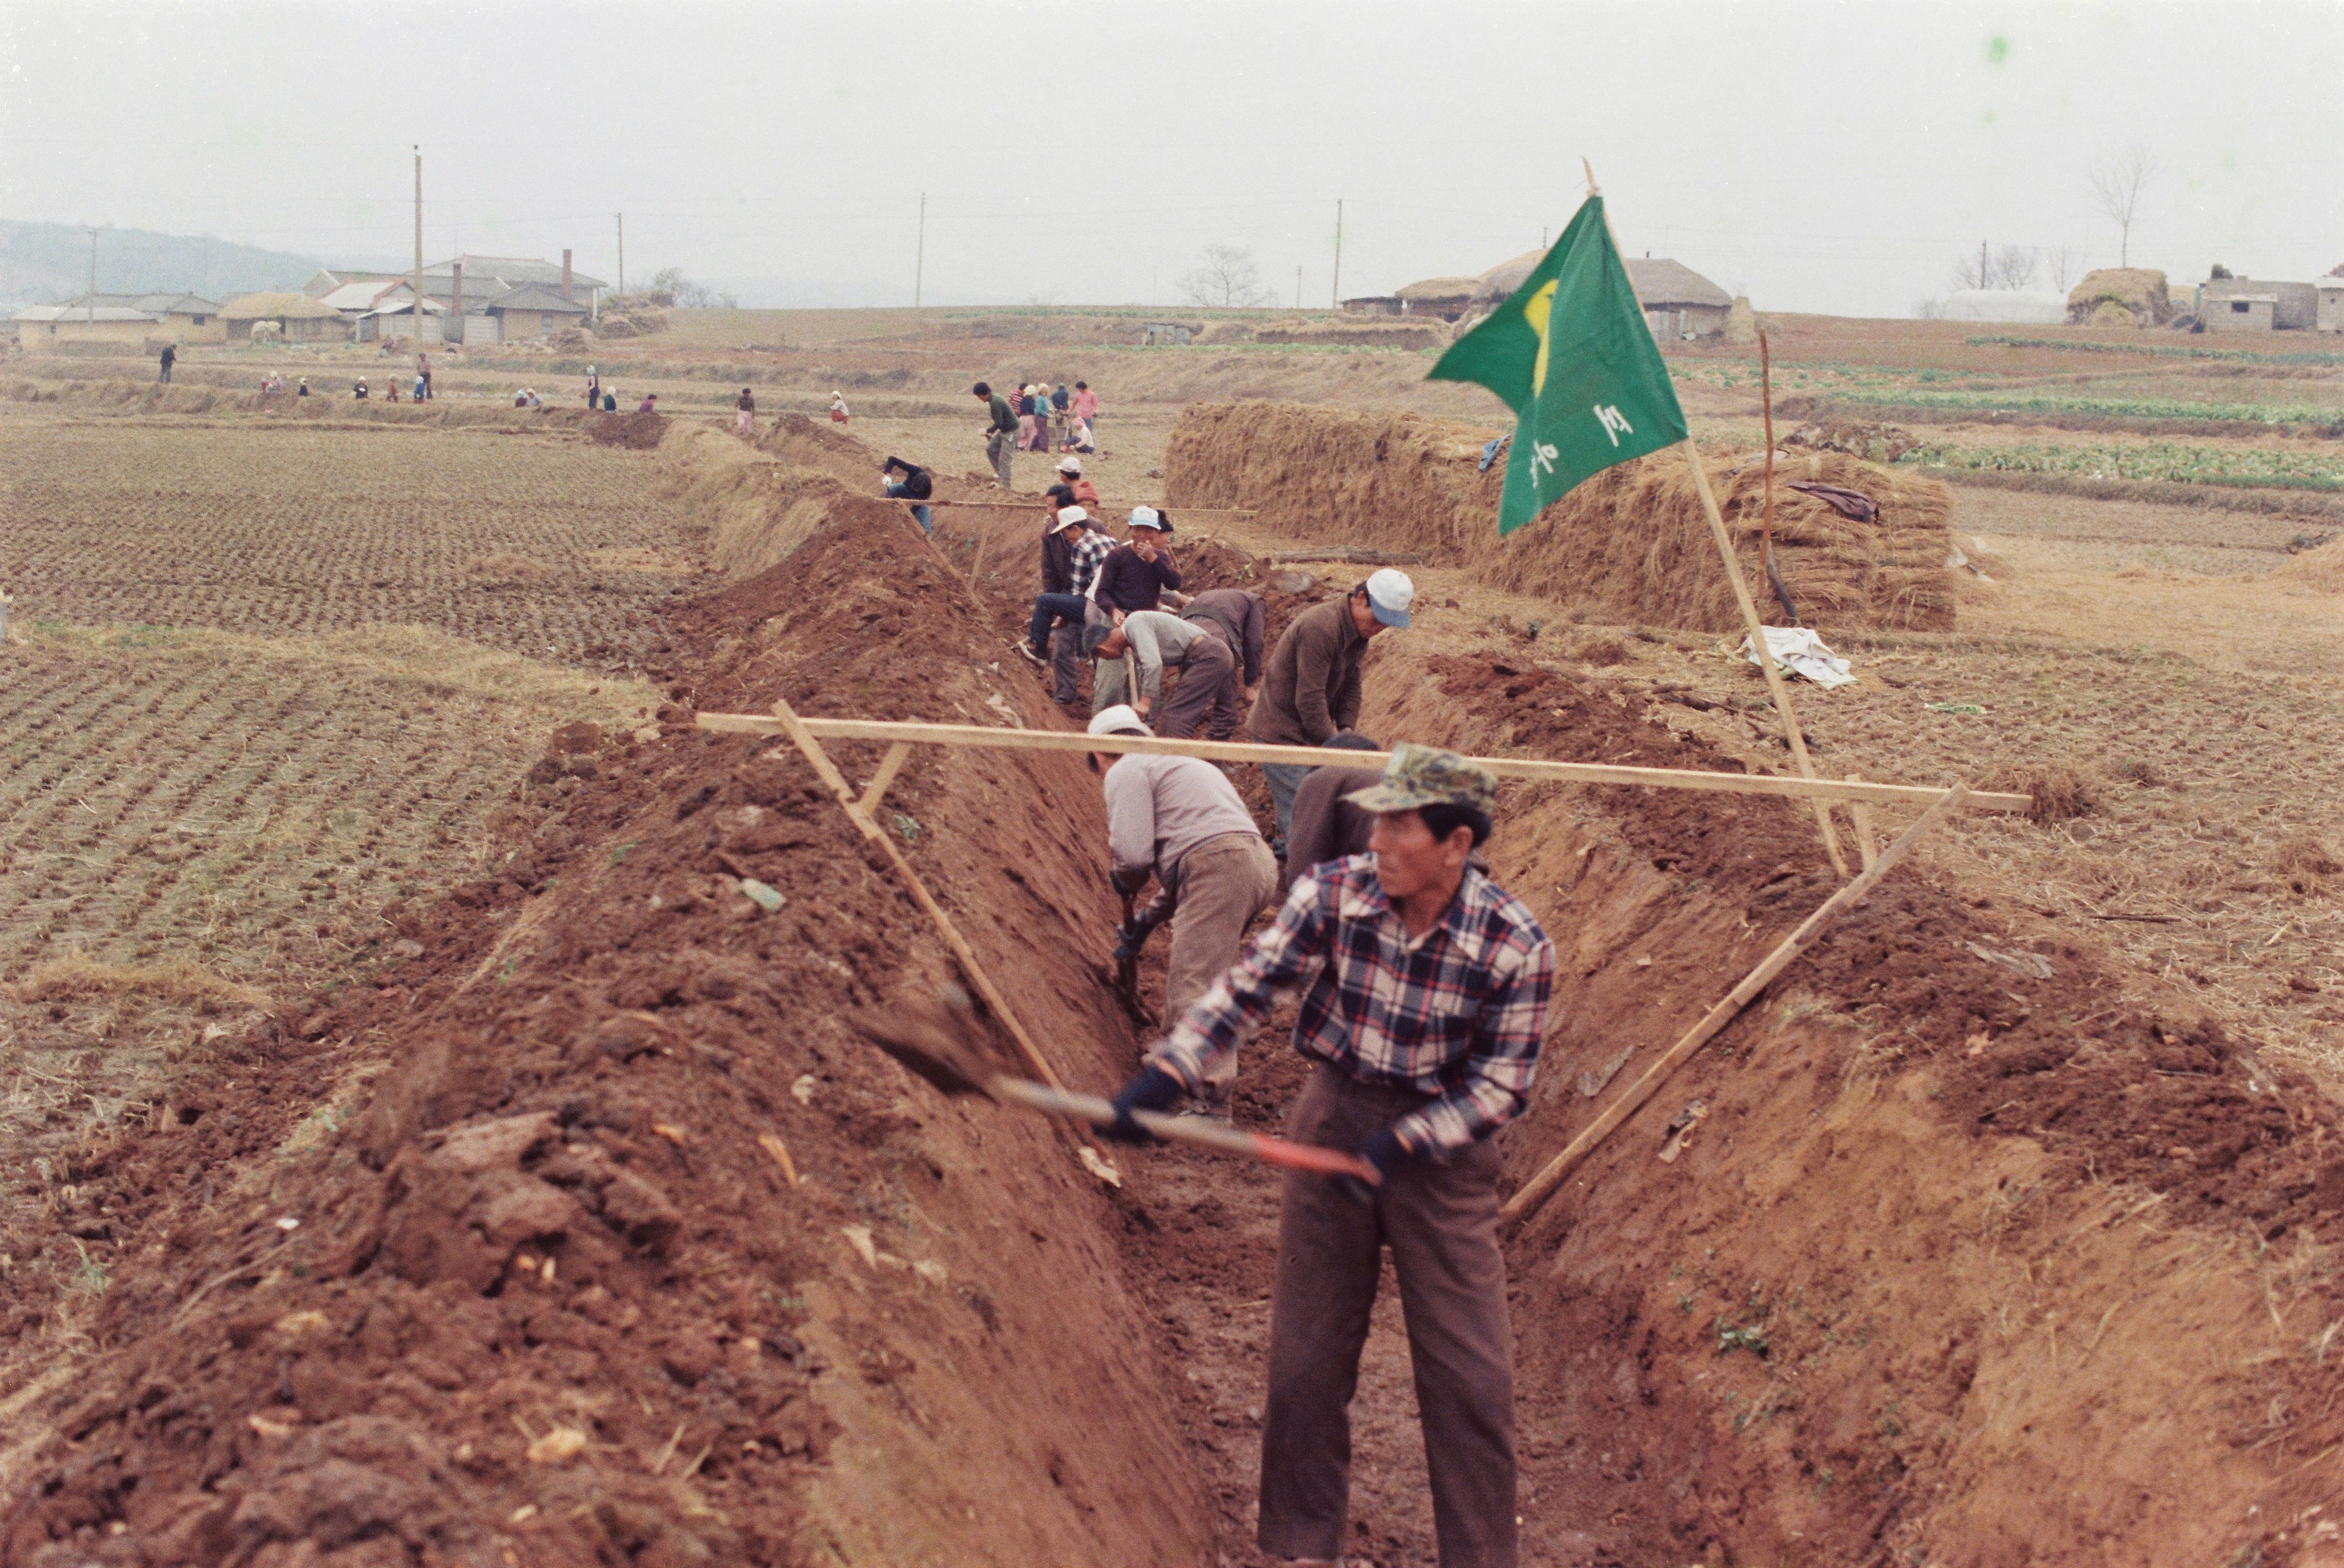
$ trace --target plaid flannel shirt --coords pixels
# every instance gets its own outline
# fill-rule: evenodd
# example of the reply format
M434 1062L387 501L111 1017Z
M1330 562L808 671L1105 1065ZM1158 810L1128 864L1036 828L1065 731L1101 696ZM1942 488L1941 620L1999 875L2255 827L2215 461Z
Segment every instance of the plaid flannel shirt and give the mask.
M1116 541L1110 537L1086 528L1072 543L1069 578L1071 593L1087 598L1096 581L1099 565L1115 547Z
M1372 855L1317 865L1298 878L1276 921L1175 1027L1150 1058L1195 1093L1207 1064L1237 1049L1268 1015L1278 994L1308 983L1295 1029L1296 1048L1371 1084L1401 1086L1440 1097L1394 1124L1395 1136L1413 1155L1439 1154L1470 1145L1512 1119L1526 1104L1545 1029L1554 965L1552 946L1525 905L1470 865L1455 899L1439 925L1414 941L1380 887Z

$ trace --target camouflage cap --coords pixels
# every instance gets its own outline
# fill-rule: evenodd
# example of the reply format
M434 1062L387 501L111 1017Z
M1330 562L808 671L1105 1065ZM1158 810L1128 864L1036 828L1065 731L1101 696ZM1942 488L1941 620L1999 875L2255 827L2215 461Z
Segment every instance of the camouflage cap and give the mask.
M1395 744L1382 780L1375 785L1343 797L1362 809L1373 812L1396 812L1444 804L1468 807L1488 815L1494 803L1498 780L1486 769L1452 752L1403 742Z

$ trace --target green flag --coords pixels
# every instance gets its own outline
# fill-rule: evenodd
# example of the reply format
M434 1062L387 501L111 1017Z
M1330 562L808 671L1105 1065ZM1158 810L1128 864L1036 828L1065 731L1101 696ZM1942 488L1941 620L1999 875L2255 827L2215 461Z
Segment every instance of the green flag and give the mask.
M1667 371L1610 235L1600 197L1590 196L1553 248L1509 299L1445 352L1428 377L1484 384L1516 410L1519 419L1508 461L1498 522L1501 537L1532 520L1548 505L1601 470L1682 440L1689 432Z

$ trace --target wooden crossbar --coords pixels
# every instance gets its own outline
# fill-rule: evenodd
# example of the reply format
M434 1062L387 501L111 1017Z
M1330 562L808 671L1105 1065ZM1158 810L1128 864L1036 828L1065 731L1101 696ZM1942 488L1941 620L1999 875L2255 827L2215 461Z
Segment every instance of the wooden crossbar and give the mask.
M1129 735L1092 737L1081 732L800 716L798 722L811 736L823 740L856 740L1079 753L1183 754L1220 762L1378 768L1389 761L1389 753L1334 752L1324 748ZM1942 789L1859 781L1561 762L1529 758L1484 756L1470 759L1500 776L1581 784L1676 788L1927 808L1945 796ZM713 733L786 734L782 721L765 714L700 713L696 726ZM1965 809L2024 813L2032 804L2028 794L1974 791L1962 802Z

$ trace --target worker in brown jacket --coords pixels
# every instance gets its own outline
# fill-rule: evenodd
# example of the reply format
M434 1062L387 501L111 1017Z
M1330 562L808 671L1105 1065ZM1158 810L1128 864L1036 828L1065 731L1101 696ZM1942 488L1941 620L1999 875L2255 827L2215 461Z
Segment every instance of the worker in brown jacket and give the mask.
M1375 572L1343 598L1314 605L1289 623L1269 658L1246 727L1254 741L1273 744L1319 746L1356 724L1361 703L1361 667L1369 641L1387 627L1407 627L1415 590L1408 575L1388 567ZM1312 769L1305 764L1263 764L1263 770L1276 811L1277 848L1283 858L1296 791Z

